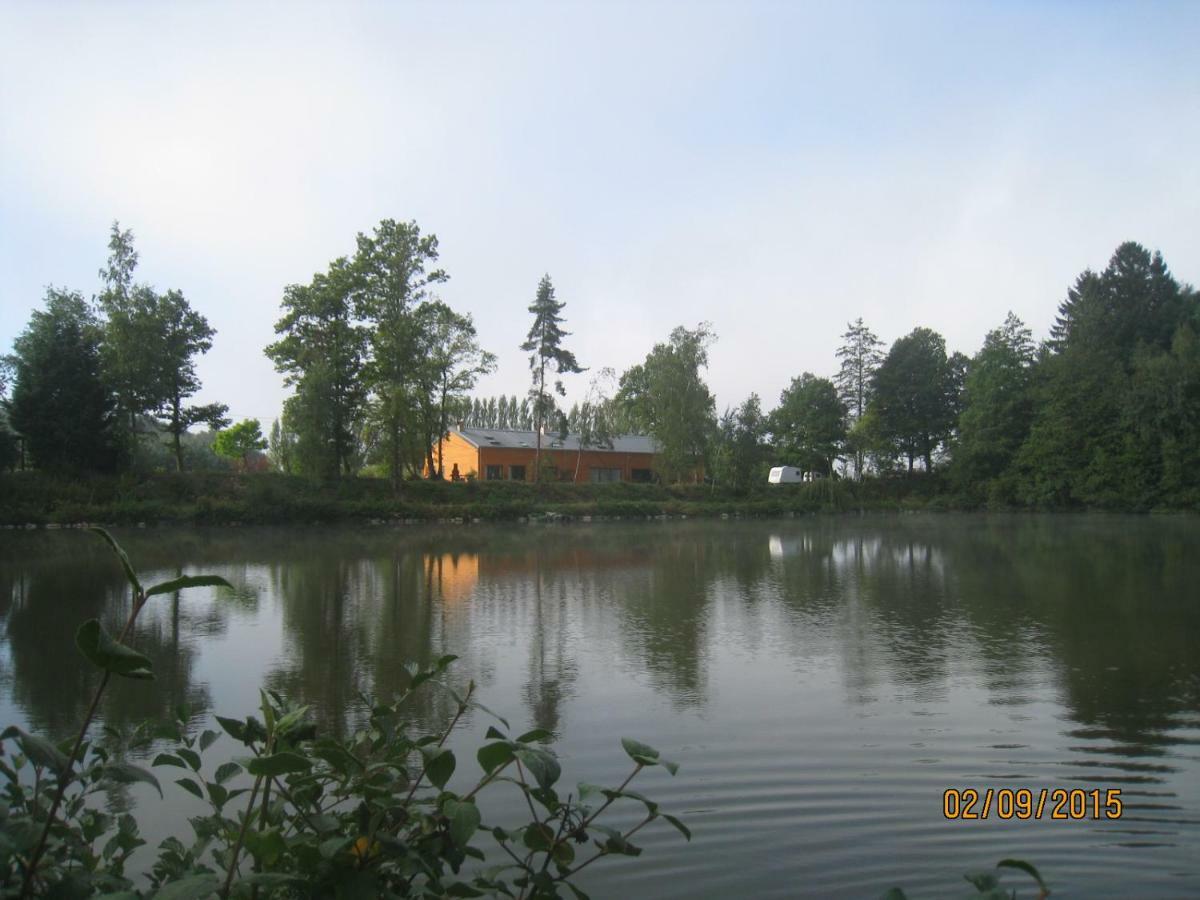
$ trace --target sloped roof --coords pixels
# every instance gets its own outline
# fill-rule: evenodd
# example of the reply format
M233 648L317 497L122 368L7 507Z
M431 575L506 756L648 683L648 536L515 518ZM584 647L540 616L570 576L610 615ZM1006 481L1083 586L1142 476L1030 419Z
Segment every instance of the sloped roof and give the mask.
M535 432L498 429L457 428L453 431L475 447L494 447L514 449L532 449L536 447L537 436ZM612 446L586 446L584 451L654 454L657 450L652 437L641 435L619 435L612 438ZM570 434L563 438L557 433L548 433L542 436L542 449L557 449L578 451L580 447L578 435Z

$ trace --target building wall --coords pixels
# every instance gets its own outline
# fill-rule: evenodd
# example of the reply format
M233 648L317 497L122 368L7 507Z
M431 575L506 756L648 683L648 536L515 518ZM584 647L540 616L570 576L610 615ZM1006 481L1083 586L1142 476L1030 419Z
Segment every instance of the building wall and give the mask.
M449 480L455 464L457 463L460 475L464 480L468 474L475 473L477 477L482 478L482 471L479 466L478 450L454 431L449 436L444 438L441 445L444 477ZM433 457L436 465L438 450L436 443L433 448Z
M654 454L624 453L593 450L584 451L581 458L577 451L542 448L543 459L549 458L558 470L560 480L588 483L592 480L591 469L620 469L620 481L632 481L632 470L636 468L652 470L654 466ZM488 465L500 465L503 478L508 480L511 465L525 465L527 481L534 480L535 449L481 447L479 451L479 477L485 479ZM579 470L576 478L577 461Z
M442 443L443 470L445 478L449 479L455 462L463 479L473 472L479 480L486 480L487 466L500 465L502 480L510 480L510 466L525 466L525 481L534 481L535 448L501 448L486 446L477 448L453 431ZM591 469L620 469L620 481L633 481L632 469L653 470L655 457L648 453L622 453L599 450L585 450L580 459L577 451L556 449L543 447L542 453L543 459L549 458L558 469L560 480L588 483L592 480ZM437 461L437 448L435 444L433 460ZM576 478L577 460L579 470Z

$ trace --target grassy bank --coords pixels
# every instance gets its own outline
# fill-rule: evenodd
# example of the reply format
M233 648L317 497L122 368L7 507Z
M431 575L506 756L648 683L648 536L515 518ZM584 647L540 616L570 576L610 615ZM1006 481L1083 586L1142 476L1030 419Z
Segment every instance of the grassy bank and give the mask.
M506 482L406 482L398 493L383 479L358 478L332 484L273 473L241 475L213 473L68 479L36 473L21 473L0 477L0 526L90 523L134 524L262 524L460 520L505 521L537 516L644 518L650 516L714 517L724 515L766 517L823 512L952 508L939 494L935 478L859 484L847 482L770 486L739 495L698 485L586 484L529 484Z

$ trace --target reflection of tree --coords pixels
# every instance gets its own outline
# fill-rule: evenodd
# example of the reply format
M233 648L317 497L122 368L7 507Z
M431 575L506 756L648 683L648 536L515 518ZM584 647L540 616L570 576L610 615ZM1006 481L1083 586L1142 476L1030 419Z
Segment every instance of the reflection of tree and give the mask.
M17 569L5 564L6 577L2 585L14 700L34 728L59 738L75 730L99 678L97 671L74 648L74 632L84 620L97 617L111 634L118 635L129 613L130 592L118 563L94 537L76 533L43 536ZM172 597L154 597L126 642L150 658L157 678L153 681L118 680L106 694L101 714L105 724L120 727L165 718L183 701L202 709L207 703L207 691L191 684L196 655L194 644L178 639L190 617Z
M1180 714L1191 714L1200 704L1200 608L1193 601L1200 578L1200 541L1193 522L1129 517L1081 518L1064 530L1054 520L1038 519L1016 525L1006 519L981 525L955 542L956 548L990 547L1001 561L992 570L1008 576L988 582L975 576L969 612L977 621L995 606L986 623L993 640L1013 639L1018 652L1028 652L1033 640L1055 664L1073 719L1085 725L1104 727L1117 740L1143 744L1177 725ZM979 558L965 557L962 572L979 573Z
M285 657L266 679L270 686L294 701L311 704L315 718L320 725L335 732L342 731L344 713L357 705L359 695L369 687L363 680L361 662L365 649L363 595L361 590L364 573L362 563L324 556L302 560L292 559L272 572L274 593L282 598L282 622L286 643Z
M710 602L709 586L714 574L715 542L683 538L669 538L649 542L649 567L631 573L612 587L622 603L623 618L620 627L627 654L644 665L653 683L680 705L703 704L706 693L705 658Z
M557 734L560 730L562 706L574 693L573 686L578 674L578 667L569 654L567 643L567 632L569 624L568 593L565 587L552 584L549 592L544 591L540 559L535 564L532 589L534 607L533 630L530 648L529 679L523 689L524 697L535 726Z
M261 680L308 704L328 729L343 729L360 711L359 692L387 698L407 684L406 662L427 666L444 652L460 655L450 680L514 677L535 725L563 729L584 668L575 648L614 643L612 659L682 707L703 706L709 696L709 661L732 630L743 647L836 657L851 701L867 701L889 684L924 700L945 695L951 670L969 667L997 704L1023 703L1041 696L1047 671L1053 673L1071 717L1091 729L1148 749L1200 703L1200 607L1190 601L1200 574L1200 540L1191 521L1116 518L924 516L592 527L343 531L259 529L132 531L118 535L149 583L181 572L216 571L239 586L235 594L195 591L152 599L129 642L154 660L157 682L122 682L105 703L104 716L113 725L167 716L177 704L207 705L209 686L193 683L205 637L237 631L240 620L280 616L285 651L277 661L249 654L227 678ZM31 726L61 737L79 720L95 674L73 648L74 631L82 620L97 616L115 634L129 606L120 569L97 539L76 532L7 535L0 545L0 609L8 648L0 657L0 678ZM429 728L446 721L451 702L444 693L420 692L412 714ZM485 695L483 701L499 705L514 698Z

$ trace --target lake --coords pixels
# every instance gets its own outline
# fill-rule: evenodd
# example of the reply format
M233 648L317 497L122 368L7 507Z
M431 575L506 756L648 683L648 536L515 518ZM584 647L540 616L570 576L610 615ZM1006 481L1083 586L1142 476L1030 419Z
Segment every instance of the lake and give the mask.
M916 515L782 520L333 529L114 529L148 584L183 573L216 572L235 584L234 592L199 589L151 601L130 643L154 660L157 682L123 682L110 692L102 716L113 725L167 717L179 703L236 717L253 712L261 684L312 704L321 727L339 731L362 719L361 694L387 695L405 682L404 663L456 653L452 681L476 680L481 700L520 730L536 726L554 731L565 783L618 781L627 771L620 736L637 737L682 764L678 776L650 769L633 785L682 818L695 832L690 845L663 822L640 831L643 857L600 862L580 882L594 897L875 897L895 884L920 897L961 896L970 889L961 876L1014 856L1036 863L1057 896L1200 896L1200 525L1195 518ZM129 607L121 570L98 538L73 530L0 534L0 724L18 723L62 738L79 722L95 675L72 646L77 623L98 615L115 634ZM1120 819L1042 820L947 820L944 791L1121 790ZM466 773L490 719L472 714L453 743ZM520 807L497 796L485 821L518 825ZM171 788L174 815L148 808L144 821L165 825L193 800ZM430 700L419 709L433 727L446 720L445 704ZM1004 881L1033 896L1015 872Z

